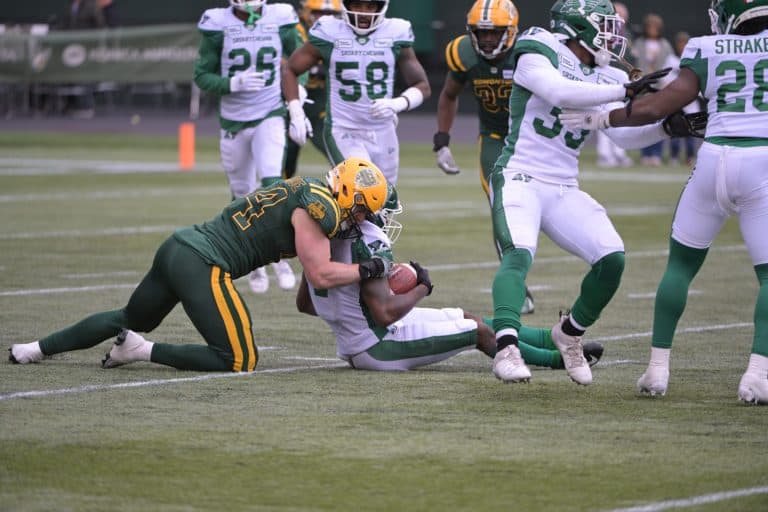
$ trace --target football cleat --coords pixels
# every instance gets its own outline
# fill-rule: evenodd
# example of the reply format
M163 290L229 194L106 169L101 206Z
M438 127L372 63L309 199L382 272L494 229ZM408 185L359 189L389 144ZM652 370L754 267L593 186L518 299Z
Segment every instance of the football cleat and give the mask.
M596 365L602 356L604 352L604 348L602 344L598 342L589 342L583 343L583 354L589 366L592 367Z
M768 405L768 379L764 374L762 377L758 374L747 372L741 378L738 389L738 399L746 403Z
M649 365L649 366L641 377L637 380L637 388L640 393L647 394L651 396L662 396L666 394L669 377L669 370L667 367L658 365Z
M493 372L496 377L506 383L530 382L531 372L524 362L518 347L514 345L509 345L497 353L494 358L493 365Z
M592 381L592 375L590 367L585 358L582 344L580 336L571 336L564 333L562 329L562 323L567 319L567 315L562 315L560 321L553 326L551 333L552 339L555 345L560 352L566 370L570 378L579 385L589 385Z
M260 294L266 293L269 287L269 279L267 275L266 270L263 266L252 271L249 275L249 285L253 293Z
M102 361L102 368L108 369L139 361L149 361L153 343L147 341L140 335L128 329L122 329L118 335L111 349L105 356Z
M283 290L289 290L293 289L296 283L296 279L293 271L288 262L284 260L280 260L279 262L270 264L272 267L276 275L279 287Z
M45 357L40 348L38 341L29 343L12 345L9 349L9 362L16 364L26 364L39 362Z
M533 297L528 288L526 287L525 293L525 297L523 305L521 309L521 314L533 314L535 310L535 306Z

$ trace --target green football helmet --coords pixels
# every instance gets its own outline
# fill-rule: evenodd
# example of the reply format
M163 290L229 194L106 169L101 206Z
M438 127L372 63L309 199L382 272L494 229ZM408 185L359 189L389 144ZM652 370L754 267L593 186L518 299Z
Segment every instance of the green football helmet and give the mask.
M728 34L733 33L738 26L747 21L756 18L768 16L768 0L712 0L709 12L711 23L711 29L714 34Z
M622 61L627 47L627 40L623 35L624 20L617 15L611 0L558 0L552 7L550 12L551 18L550 25L553 32L566 35L570 39L576 40L595 57L596 64L601 67L608 66L612 60Z

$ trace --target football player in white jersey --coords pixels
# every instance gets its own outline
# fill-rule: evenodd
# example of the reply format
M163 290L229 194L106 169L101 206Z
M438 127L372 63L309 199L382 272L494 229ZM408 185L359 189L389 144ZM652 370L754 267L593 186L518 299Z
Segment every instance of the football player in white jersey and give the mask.
M690 39L683 52L678 77L660 92L633 102L630 108L573 116L579 126L629 126L652 122L682 109L701 93L707 102L708 120L704 142L700 150L695 168L682 193L676 208L671 230L669 259L656 295L650 363L637 384L639 391L653 395L663 395L667 391L671 345L678 321L685 308L689 286L703 263L709 248L727 218L736 214L757 277L759 288L754 314L754 335L749 362L738 386L738 398L744 402L768 404L768 74L768 0L713 0L709 11L714 35Z
M578 156L591 132L580 130L565 130L558 117L563 107L586 107L612 102L620 106L625 99L647 91L665 72L660 72L629 82L626 72L608 65L614 62L621 64L626 41L620 34L622 21L609 0L558 0L551 9L551 32L535 26L520 34L512 50L516 63L509 103L509 128L502 152L491 175L491 195L494 235L503 258L493 282L494 320L498 352L494 360L493 373L504 382L527 381L531 375L518 350L520 312L525 296L525 278L535 255L540 230L544 232L555 244L588 263L592 268L582 281L579 295L569 310L552 329L552 338L562 354L569 377L580 385L592 383L591 371L582 353L581 336L595 322L618 288L624 265L624 246L604 208L578 186ZM639 148L667 137L660 125L609 130L608 136L625 148Z
M195 84L202 90L220 96L220 150L222 164L226 172L233 198L243 197L260 187L266 187L281 179L285 147L285 107L281 93L281 62L304 42L297 28L298 17L292 6L285 4L266 5L266 0L229 0L230 7L209 9L204 12L198 25L202 36L194 73ZM295 286L295 275L286 260L271 264L281 289L290 290ZM250 288L256 293L267 292L269 281L264 267L252 272L249 277Z
M325 68L327 95L326 116L323 135L328 158L335 164L346 158L355 157L372 161L380 168L390 183L396 184L399 165L399 143L396 132L397 116L400 112L417 108L431 93L426 73L419 62L413 49L414 37L410 22L402 19L384 17L390 0L342 0L342 19L329 16L321 17L309 31L309 41L291 56L287 65L283 67L283 93L288 103L289 115L289 135L297 144L304 145L308 134L308 124L299 99L297 77L319 63ZM394 97L395 73L400 73L406 88L399 96Z
M477 348L492 358L496 352L495 336L492 329L483 319L459 308L431 308L415 307L423 298L431 293L432 287L428 272L419 265L412 262L418 273L417 285L406 294L392 295L386 278L370 280L362 284L330 289L316 289L302 278L296 300L298 311L321 317L329 326L336 336L337 355L356 369L387 371L402 371L442 361L463 351ZM331 240L331 259L337 262L363 262L375 256L392 261L392 246L399 236L402 226L393 217L402 211L395 189L390 184L388 198L379 214L357 225L357 236ZM564 368L561 355L552 342L549 329L522 327L520 345L523 356L529 364L556 369ZM594 342L584 345L585 355L592 364L596 364L604 352L601 344ZM354 165L357 159L349 159L344 162Z

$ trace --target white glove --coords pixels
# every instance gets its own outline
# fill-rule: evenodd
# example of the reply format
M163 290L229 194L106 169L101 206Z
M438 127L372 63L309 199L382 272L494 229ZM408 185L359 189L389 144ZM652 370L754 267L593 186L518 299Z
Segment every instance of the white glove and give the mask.
M389 99L386 98L375 100L370 107L370 114L375 119L389 119L394 117L399 113L407 109L409 105L408 99L401 96Z
M242 91L255 92L264 88L268 79L267 73L263 71L259 72L255 71L256 70L251 68L235 75L230 79L230 91L233 92L243 92Z
M605 129L610 127L609 118L609 112L601 110L585 110L563 109L559 115L560 122L569 130L588 130Z
M302 146L307 142L307 138L313 136L313 131L311 123L304 113L300 100L296 99L288 101L288 108L290 120L289 125L289 137L297 144Z
M299 95L299 100L302 106L305 104L313 104L316 103L312 100L308 98L308 92L306 88L300 84L298 85Z
M437 165L444 173L453 175L458 174L460 170L454 159L450 150L448 146L444 146L436 152Z

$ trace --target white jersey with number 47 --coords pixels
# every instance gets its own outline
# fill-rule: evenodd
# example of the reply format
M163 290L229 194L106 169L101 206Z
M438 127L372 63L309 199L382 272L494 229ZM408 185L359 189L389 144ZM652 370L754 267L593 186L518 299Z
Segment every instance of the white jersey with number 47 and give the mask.
M707 102L708 120L705 138L724 137L768 138L768 53L768 30L758 34L746 36L729 34L698 37L690 39L683 52L680 67L693 70L699 77L701 91Z
M373 32L365 36L358 36L343 20L330 16L324 16L318 20L309 32L310 43L318 49L321 54L326 71L328 102L327 115L332 125L350 129L364 128L371 129L391 123L388 119L373 119L370 115L370 106L374 100L393 97L397 59L401 50L413 46L414 36L410 22L396 18L388 18Z
M519 171L541 181L576 186L578 171L578 156L592 133L583 130L569 131L559 121L560 106L551 104L533 92L515 84L509 99L509 128L504 147L496 165L507 170ZM590 67L582 64L576 55L555 34L538 27L531 27L519 36L512 50L516 59L527 53L543 55L565 78L576 81L609 84L622 84L628 81L628 75L619 69L608 67Z

